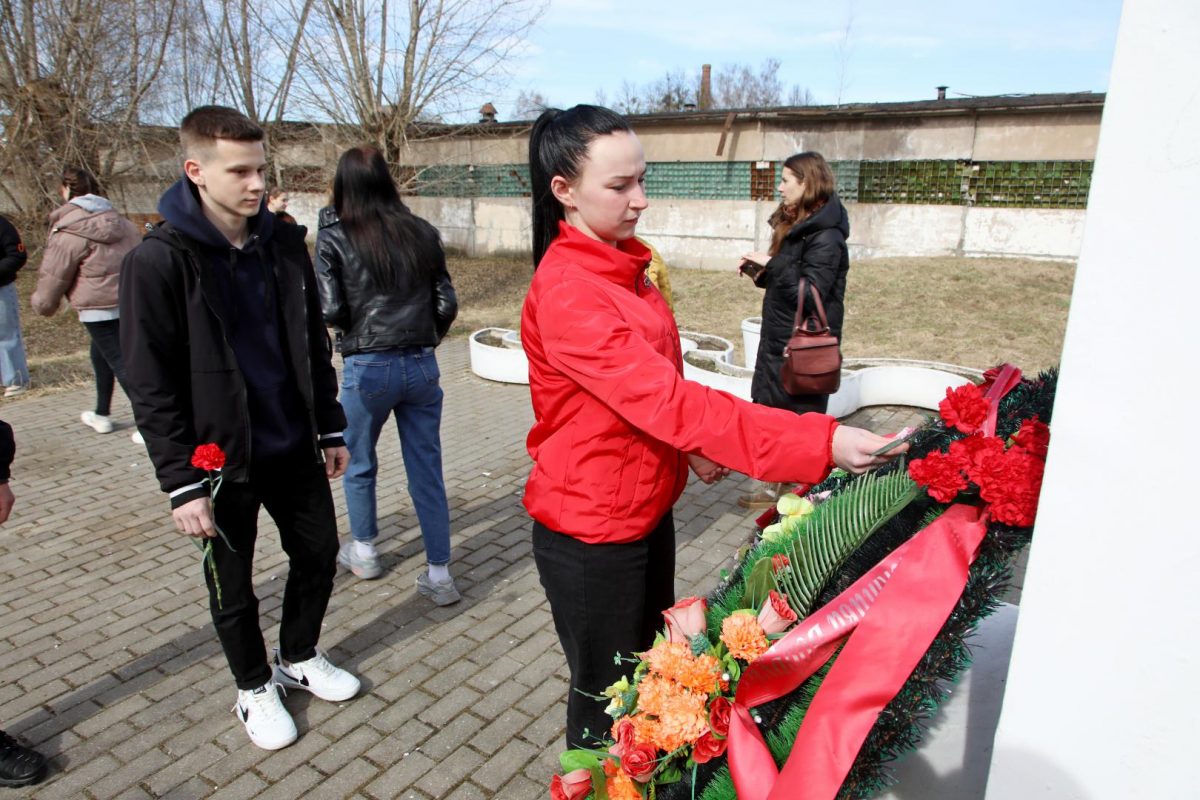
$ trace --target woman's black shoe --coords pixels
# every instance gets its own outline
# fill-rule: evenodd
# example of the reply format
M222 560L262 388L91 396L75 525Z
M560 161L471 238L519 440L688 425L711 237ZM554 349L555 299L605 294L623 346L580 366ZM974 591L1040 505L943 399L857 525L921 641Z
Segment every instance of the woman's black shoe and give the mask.
M5 732L0 731L0 786L7 786L11 787L28 785L37 782L43 776L46 766L46 758L31 748L23 746Z

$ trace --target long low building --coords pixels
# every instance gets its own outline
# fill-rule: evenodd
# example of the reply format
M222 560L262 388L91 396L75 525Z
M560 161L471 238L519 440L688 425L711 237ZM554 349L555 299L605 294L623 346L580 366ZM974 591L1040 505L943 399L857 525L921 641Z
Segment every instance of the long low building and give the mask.
M776 203L782 162L795 151L818 150L830 161L851 215L851 245L854 256L905 255L1015 256L1072 260L1078 256L1104 95L1085 93L956 99L919 102L642 115L631 119L646 149L649 207L638 229L673 265L727 269L743 251L763 247L770 237L766 221ZM473 254L529 251L527 142L528 122L473 125L450 137L413 145L413 208L439 226L448 244Z
M909 255L1012 256L1069 260L1078 257L1104 98L1102 93L1073 93L942 99L916 102L678 112L634 116L630 119L645 147L650 204L638 233L653 242L673 266L728 269L745 251L765 248L783 160L797 151L819 150L836 172L838 191L851 213L851 247L854 257ZM410 137L397 171L406 180L407 203L441 230L447 245L471 255L530 252L527 147L530 121L486 122L462 126L427 126ZM328 202L328 189L341 145L330 130L318 124L285 123L272 132L273 161L280 181L292 196L290 211L315 234L317 210ZM173 131L162 130L154 147L138 151L146 164L131 165L109 188L115 202L132 216L152 215L158 195L179 172Z

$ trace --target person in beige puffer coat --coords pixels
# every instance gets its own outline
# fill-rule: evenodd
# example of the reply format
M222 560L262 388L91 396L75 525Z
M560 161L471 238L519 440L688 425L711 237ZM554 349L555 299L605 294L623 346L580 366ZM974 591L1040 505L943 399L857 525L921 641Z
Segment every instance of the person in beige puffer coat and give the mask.
M65 297L78 314L91 339L90 354L96 381L97 397L95 409L81 412L82 422L101 434L112 432L113 424L109 418L115 379L125 390L125 377L119 340L118 281L123 257L141 241L141 234L134 224L117 213L109 200L104 197L98 181L85 168L69 167L64 170L61 194L65 203L49 215L50 228L31 305L42 316L54 316ZM140 434L135 430L131 438L140 443Z

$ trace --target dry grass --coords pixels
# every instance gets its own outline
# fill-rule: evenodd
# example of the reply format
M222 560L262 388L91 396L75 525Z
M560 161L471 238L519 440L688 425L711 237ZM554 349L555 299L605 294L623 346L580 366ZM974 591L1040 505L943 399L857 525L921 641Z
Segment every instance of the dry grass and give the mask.
M1074 272L1074 264L1013 259L891 258L854 261L849 274L843 350L848 357L908 357L986 368L1006 359L1031 372L1059 363ZM50 319L33 314L27 300L36 280L37 252L17 278L24 332L33 385L38 391L91 384L88 338L75 313L66 307ZM527 258L494 257L474 259L451 257L449 265L461 307L451 335L463 335L483 327L516 328L532 269ZM728 337L741 349L741 320L760 313L762 292L737 274L675 268L670 272L679 327Z
M459 314L451 330L451 335L468 334L481 328L496 327L515 329L519 326L521 306L534 270L529 257L491 257L474 259L452 256L447 261L459 303Z
M1017 259L890 258L855 261L849 272L842 348L847 357L902 357L944 362L983 369L1007 360L1027 371L1036 371L1059 363L1075 269L1074 264ZM675 269L670 273L679 327L713 333L741 342L740 320L761 313L761 291L734 274Z

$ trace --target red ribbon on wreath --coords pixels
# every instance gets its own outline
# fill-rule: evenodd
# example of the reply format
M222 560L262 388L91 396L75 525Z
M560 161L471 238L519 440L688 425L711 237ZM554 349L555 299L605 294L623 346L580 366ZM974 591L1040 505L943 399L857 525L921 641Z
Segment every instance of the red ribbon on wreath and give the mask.
M835 797L881 710L894 698L928 649L960 597L987 526L987 512L973 505L953 504L936 520L886 557L825 607L813 613L744 670L735 696L729 734L728 761L738 797L742 800L827 800ZM782 771L777 768L750 709L792 693L845 644L810 705ZM1020 381L1020 370L1004 364L986 387L987 415L981 427L986 435L994 435L1000 399Z

